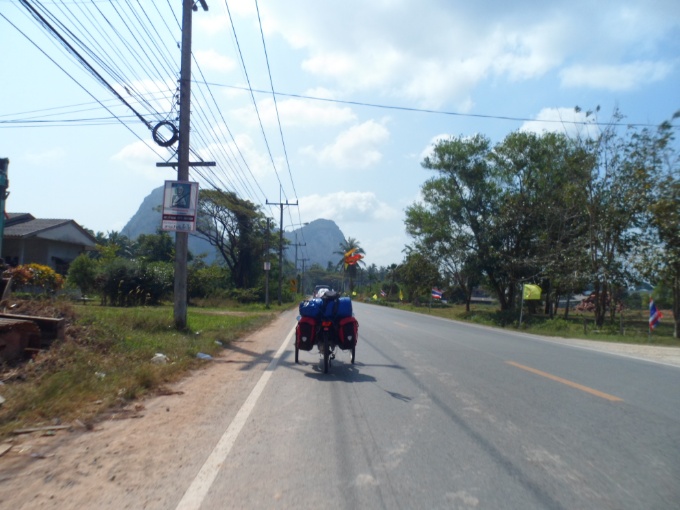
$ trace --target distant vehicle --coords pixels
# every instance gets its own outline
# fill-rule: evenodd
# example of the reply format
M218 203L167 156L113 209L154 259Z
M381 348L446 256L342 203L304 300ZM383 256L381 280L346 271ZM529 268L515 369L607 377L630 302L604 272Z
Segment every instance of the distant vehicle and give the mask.
M326 292L332 290L330 286L326 285L319 285L315 286L314 291L312 297L315 298L319 298Z

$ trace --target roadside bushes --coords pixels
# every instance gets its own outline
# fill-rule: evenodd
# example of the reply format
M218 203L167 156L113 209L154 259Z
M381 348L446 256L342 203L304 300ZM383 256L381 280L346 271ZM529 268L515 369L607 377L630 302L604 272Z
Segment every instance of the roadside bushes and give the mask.
M102 304L118 306L158 305L161 300L169 295L173 287L173 268L171 264L162 262L147 263L116 258L102 267L95 280L95 286L102 298Z
M226 268L215 265L208 266L203 264L192 264L188 269L188 293L190 299L214 297L219 296L225 292L225 286L229 279L229 273Z
M37 290L42 293L49 294L53 294L62 288L64 284L64 278L48 266L32 263L31 264L21 265L8 269L5 273L12 277L12 288L15 290L26 290L33 291Z

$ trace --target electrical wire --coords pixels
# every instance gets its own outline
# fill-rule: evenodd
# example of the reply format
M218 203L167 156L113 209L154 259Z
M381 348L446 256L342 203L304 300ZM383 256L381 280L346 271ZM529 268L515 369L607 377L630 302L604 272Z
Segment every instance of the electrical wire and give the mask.
M209 85L213 86L245 91L252 93L269 94L273 93L277 96L348 105L409 112L475 118L494 120L502 120L518 122L538 122L579 125L614 126L625 127L651 127L655 128L659 125L646 123L626 123L622 122L618 123L590 121L578 121L556 120L546 119L546 120L524 117L502 116L498 115L465 113L409 107L346 100L325 98L292 93L287 93L276 91L272 92L264 90L247 87L210 82ZM677 128L680 126L673 126Z
M273 168L281 190L285 197L283 185L276 167L269 143L267 138L254 94L251 91L251 98L258 120L267 151ZM225 0L225 4L238 50L239 55L241 62L243 71L250 89L251 86L250 81L242 52L240 46L231 14L227 1ZM288 202L288 198L286 195L286 199Z
M13 23L7 18L4 14L0 13L1 16L32 44L80 87L97 102L122 124L137 138L141 141L161 158L163 157L159 152L146 141L141 138L141 137L116 115L92 93L61 66L50 56Z
M272 95L274 105L284 154L285 159L292 187L293 187L294 195L297 200L297 195L291 170L280 118L276 96L274 93L274 85L266 45L261 19L258 1L255 0L255 4L260 32L265 58Z

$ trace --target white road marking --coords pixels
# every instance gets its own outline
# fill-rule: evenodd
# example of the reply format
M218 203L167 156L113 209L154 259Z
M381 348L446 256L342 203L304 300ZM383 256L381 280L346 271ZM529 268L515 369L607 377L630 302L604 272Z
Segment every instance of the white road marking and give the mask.
M294 327L284 341L263 374L213 450L194 479L177 506L176 510L195 510L199 509L215 479L219 470L229 454L231 449L254 408L268 381L276 367L281 356L295 331Z

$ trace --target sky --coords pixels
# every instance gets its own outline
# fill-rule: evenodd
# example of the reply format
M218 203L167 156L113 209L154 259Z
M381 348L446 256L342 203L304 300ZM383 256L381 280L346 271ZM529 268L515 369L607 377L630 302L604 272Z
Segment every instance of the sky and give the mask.
M207 0L208 12L199 7L193 14L192 69L191 161L216 161L216 167L193 167L189 177L202 187L233 191L257 205L278 224L283 202L283 228L288 231L319 218L334 220L347 238L354 238L366 252L365 263L385 266L403 261L405 246L411 242L404 228L405 209L417 201L422 184L434 175L420 165L434 142L447 137L484 134L496 143L515 130L584 132L585 111L601 107L596 120L607 123L618 108L627 123L656 126L680 110L680 3L676 0L527 1L389 0L331 2L326 0ZM177 175L175 170L155 164L175 160L176 145L166 148L155 143L150 129L165 121L176 125L182 13L180 0L72 0L28 1L0 0L0 157L10 158L8 212L28 212L39 218L68 218L95 232L121 232L149 193ZM28 3L77 53L69 52L29 12ZM166 123L156 131L161 141L171 134Z

